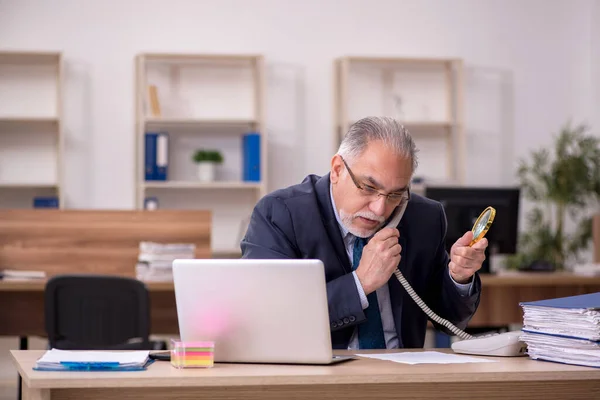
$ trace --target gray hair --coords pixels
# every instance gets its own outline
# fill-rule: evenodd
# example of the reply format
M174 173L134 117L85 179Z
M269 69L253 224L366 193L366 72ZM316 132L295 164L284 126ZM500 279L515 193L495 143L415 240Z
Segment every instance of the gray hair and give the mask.
M354 123L348 130L341 143L337 153L347 160L352 160L361 155L371 141L380 140L388 147L394 150L398 155L412 159L412 172L414 173L418 165L417 153L418 151L414 142L408 130L399 122L393 118L389 117L373 117L369 116L362 119Z

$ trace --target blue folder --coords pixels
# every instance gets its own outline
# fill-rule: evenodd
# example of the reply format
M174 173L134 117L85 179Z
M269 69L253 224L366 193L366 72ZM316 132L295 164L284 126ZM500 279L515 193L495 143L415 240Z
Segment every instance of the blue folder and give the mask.
M142 371L146 370L148 366L152 364L155 360L149 359L145 364L139 365L122 365L118 363L113 363L109 362L103 363L67 362L63 362L59 364L42 366L38 365L34 366L32 370L41 371L76 371L99 372L106 371L106 372L129 371Z
M565 309L575 309L596 310L600 310L600 292L566 297L528 302L521 302L520 306L528 306L549 307Z
M261 140L260 133L256 132L250 132L242 135L242 176L244 181L261 182Z
M144 371L154 360L149 357L149 351L123 351L119 352L103 351L73 351L56 349L52 349L45 352L36 362L33 369L37 371Z

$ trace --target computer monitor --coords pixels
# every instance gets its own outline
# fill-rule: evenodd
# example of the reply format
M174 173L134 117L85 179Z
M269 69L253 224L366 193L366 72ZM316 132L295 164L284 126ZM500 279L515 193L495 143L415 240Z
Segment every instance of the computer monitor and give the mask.
M480 214L486 207L491 206L496 209L496 216L492 226L486 235L489 243L486 253L486 259L480 272L489 273L490 251L494 254L516 254L517 243L520 197L520 189L511 187L445 187L439 186L437 187L426 187L425 192L426 197L440 202L444 207L448 223L446 241L446 248L449 253L451 247L466 231L470 230Z

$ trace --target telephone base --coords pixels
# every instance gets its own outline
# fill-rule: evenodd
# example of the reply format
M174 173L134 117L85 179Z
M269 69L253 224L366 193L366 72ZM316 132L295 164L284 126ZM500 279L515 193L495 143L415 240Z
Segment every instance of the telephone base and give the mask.
M492 356L511 357L522 356L526 355L526 344L518 339L522 333L519 331L512 331L506 333L496 334L458 341L452 344L451 348L455 353L459 353L473 355Z

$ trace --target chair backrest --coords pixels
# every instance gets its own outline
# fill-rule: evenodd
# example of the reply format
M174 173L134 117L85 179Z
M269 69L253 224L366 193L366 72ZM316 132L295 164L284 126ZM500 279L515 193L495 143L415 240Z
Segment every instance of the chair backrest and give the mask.
M57 349L86 350L101 349L105 350L150 349L149 337L150 331L150 315L149 294L143 282L132 278L101 275L58 275L48 280L45 291L45 324L50 346Z

